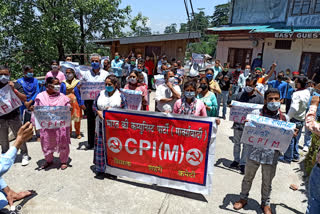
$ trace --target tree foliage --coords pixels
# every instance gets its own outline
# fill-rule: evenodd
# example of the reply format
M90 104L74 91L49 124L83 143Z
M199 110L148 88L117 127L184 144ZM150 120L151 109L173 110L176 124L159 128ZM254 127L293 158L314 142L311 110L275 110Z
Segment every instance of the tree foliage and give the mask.
M166 27L164 31L165 34L170 34L177 33L177 24L175 23L171 24L170 26L166 26Z
M0 46L1 50L0 63L4 63L8 64L13 72L13 76L17 77L21 75L22 65L27 64L34 66L37 75L41 75L48 70L52 59L63 60L67 54L71 53L75 54L78 53L89 54L95 46L87 42L91 40L130 35L139 35L151 33L151 29L146 29L147 18L140 13L134 17L131 16L131 6L120 8L121 0L16 0L0 0ZM84 63L84 56L76 56L77 60ZM130 32L124 33L125 28L132 30Z

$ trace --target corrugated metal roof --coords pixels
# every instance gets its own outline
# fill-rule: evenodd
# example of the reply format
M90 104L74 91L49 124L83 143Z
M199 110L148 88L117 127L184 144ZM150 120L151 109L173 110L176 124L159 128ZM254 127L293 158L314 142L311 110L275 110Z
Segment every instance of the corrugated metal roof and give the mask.
M175 40L194 39L199 39L202 37L201 36L200 32L190 32L190 34L188 33L165 34L153 35L149 36L135 37L127 37L110 39L100 40L94 40L90 42L97 43L106 43L116 41L120 41L120 44L125 44L142 43L151 42L168 41Z
M233 31L248 30L250 31L251 30L265 28L270 26L268 25L257 25L255 26L226 26L218 27L208 28L207 31L212 31L216 32L223 31Z

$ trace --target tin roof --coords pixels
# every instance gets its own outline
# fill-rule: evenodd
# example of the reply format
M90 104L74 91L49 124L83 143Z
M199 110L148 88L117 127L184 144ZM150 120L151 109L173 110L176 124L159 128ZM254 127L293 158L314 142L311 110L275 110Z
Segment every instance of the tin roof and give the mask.
M201 36L200 32L192 32L188 33L184 33L166 34L162 34L146 36L136 37L130 37L114 38L102 40L94 40L90 42L101 44L108 43L115 41L119 41L121 45L122 44L144 43L149 42L154 42L167 41L176 40L195 39L199 39L202 37Z

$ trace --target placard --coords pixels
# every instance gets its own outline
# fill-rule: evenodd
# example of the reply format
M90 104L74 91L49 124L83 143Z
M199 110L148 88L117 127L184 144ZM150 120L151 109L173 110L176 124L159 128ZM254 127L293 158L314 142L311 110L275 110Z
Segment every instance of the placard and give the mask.
M18 108L22 105L22 103L18 97L16 95L8 84L7 85L0 89L0 116L2 116L9 113Z
M81 81L81 89L80 87L81 99L84 100L95 100L96 98L102 90L105 90L105 82L85 82Z
M70 107L68 106L35 106L34 109L34 116L36 127L36 129L55 129L63 127L70 127L71 117Z
M233 122L244 124L244 120L245 121L248 114L257 109L262 109L263 105L261 104L245 103L243 102L233 101L231 105L229 119L231 121L235 121Z
M127 108L131 110L140 110L142 106L142 92L140 91L131 90L127 89L120 89L123 94L125 97L127 104Z

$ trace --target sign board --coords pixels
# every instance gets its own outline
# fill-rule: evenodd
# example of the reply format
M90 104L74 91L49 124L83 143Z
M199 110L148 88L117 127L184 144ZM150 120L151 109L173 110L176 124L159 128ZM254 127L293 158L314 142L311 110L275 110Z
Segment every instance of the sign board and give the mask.
M34 109L34 117L37 130L38 129L55 129L63 127L70 127L71 120L71 116L70 107L66 106L35 106Z

